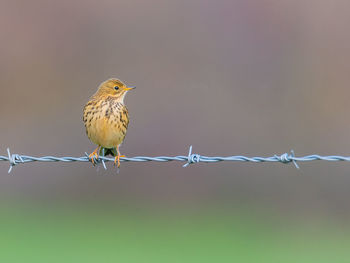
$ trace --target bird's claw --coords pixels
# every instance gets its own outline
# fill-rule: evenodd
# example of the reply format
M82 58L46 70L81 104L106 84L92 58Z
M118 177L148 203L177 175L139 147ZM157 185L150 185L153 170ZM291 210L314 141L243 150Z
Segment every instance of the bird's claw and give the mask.
M94 166L96 164L95 161L97 162L97 161L99 157L97 153L98 152L93 151L95 152L93 152L89 155L89 159L92 163Z
M114 166L117 164L118 169L120 166L120 157L125 157L125 155L118 155L117 157L116 155L114 162Z

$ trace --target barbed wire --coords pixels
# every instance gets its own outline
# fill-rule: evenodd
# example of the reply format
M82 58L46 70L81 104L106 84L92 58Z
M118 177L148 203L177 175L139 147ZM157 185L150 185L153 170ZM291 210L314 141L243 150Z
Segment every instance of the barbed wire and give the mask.
M289 153L285 153L281 155L276 155L269 157L250 157L238 155L236 156L228 156L224 157L216 156L203 156L198 154L192 153L192 147L191 145L187 156L166 156L150 157L146 156L124 157L119 158L121 162L163 162L176 161L185 162L183 168L193 163L198 163L202 162L207 163L211 163L227 161L236 162L252 162L256 163L269 162L279 162L285 164L292 163L299 169L297 162L304 162L320 160L323 161L350 161L350 156L341 156L331 155L333 156L310 155L299 157L295 156L293 150ZM107 169L105 163L110 161L114 162L114 158L110 158L101 156L97 158L90 158L87 153L81 157L64 157L48 156L36 157L25 155L11 154L9 148L7 148L7 156L0 156L0 161L6 161L10 163L10 167L7 173L10 173L15 165L31 162L89 162L102 163L104 169Z

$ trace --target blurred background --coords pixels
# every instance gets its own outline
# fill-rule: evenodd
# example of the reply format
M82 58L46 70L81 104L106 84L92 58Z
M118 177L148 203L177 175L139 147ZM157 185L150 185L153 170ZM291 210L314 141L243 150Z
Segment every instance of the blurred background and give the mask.
M131 119L127 136L121 150L127 156L186 155L191 144L195 153L212 156L219 155L273 156L294 150L297 156L316 153L323 155L350 155L349 95L350 67L349 1L255 0L218 0L162 1L158 0L44 1L2 0L0 11L0 113L0 155L6 155L7 146L15 153L37 156L82 156L96 147L86 137L82 117L83 106L101 82L110 77L116 77L138 88L125 97ZM87 163L33 163L15 166L11 176L7 175L8 163L0 164L1 262L142 262L303 262L347 262L350 242L350 163L313 162L300 164L300 171L292 165L239 163L194 164L184 169L181 163L122 163L120 173L109 163L107 171Z

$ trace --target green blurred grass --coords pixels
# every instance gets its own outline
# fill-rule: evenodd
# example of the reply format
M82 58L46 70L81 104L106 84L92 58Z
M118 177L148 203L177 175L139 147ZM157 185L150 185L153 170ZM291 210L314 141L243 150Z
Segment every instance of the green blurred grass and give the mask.
M201 210L197 211L172 209L162 210L144 208L131 210L130 208L108 206L102 208L94 205L84 207L78 204L47 206L9 204L1 206L0 233L0 262L309 262L348 262L350 253L348 249L350 244L349 229L331 222L324 222L308 220L288 220L261 212L249 212L245 209L235 209L229 213L222 209Z

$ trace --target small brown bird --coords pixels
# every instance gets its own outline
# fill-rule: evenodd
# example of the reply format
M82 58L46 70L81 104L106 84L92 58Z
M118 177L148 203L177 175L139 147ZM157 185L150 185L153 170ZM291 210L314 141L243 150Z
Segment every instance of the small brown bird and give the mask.
M126 86L123 82L118 79L112 78L101 83L97 91L90 99L87 103L84 108L83 120L85 125L87 135L92 142L99 146L88 156L94 164L94 158L97 158L102 152L106 155L110 154L115 157L114 164L120 165L120 154L119 147L125 137L129 122L128 111L124 103L124 98L127 92L128 91L135 88Z

